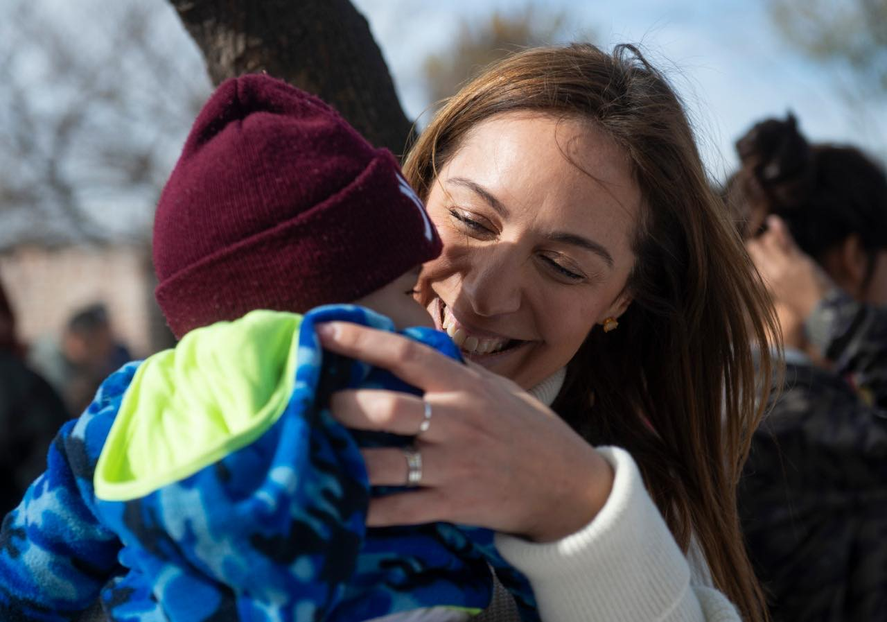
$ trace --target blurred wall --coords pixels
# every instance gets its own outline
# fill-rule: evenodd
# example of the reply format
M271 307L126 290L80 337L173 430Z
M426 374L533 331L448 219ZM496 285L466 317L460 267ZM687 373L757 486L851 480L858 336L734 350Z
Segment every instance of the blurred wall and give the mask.
M19 338L27 344L44 335L59 335L72 312L93 302L103 302L107 307L115 334L130 348L134 356L143 356L151 352L149 297L151 293L150 268L146 249L130 246L44 248L34 245L26 245L7 250L0 257L0 273L16 315Z

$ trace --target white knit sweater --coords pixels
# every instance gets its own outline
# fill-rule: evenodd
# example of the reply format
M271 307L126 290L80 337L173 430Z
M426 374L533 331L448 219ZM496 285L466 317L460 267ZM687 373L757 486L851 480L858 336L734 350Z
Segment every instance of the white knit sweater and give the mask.
M496 543L502 555L531 580L543 622L631 621L739 621L738 613L725 596L712 587L707 567L702 559L693 568L676 543L646 489L634 460L626 451L613 447L602 447L597 449L616 471L613 487L606 504L593 521L579 531L559 541L541 544L502 534L496 535ZM550 406L561 387L565 374L562 370L530 392L542 402ZM482 614L490 620L508 620L497 612L491 611Z

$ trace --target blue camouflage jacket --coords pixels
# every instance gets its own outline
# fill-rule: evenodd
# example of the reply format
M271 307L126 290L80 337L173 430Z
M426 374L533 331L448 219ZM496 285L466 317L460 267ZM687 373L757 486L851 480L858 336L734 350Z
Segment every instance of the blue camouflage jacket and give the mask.
M359 447L408 445L410 438L348 431L334 420L326 407L330 393L344 388L381 387L416 392L385 371L321 351L314 328L316 321L344 320L393 331L390 320L358 307L342 305L317 309L303 316L258 310L239 320L193 331L175 348L127 365L107 379L84 415L62 427L49 452L47 471L32 484L20 505L4 519L0 536L0 620L70 620L100 597L110 620L193 622L201 620L358 621L405 612L444 612L445 620L465 619L487 607L493 590L491 568L515 598L523 620L539 620L529 582L497 554L490 530L441 523L411 527L366 529L365 520L370 495L392 492L381 489L371 491ZM458 350L444 334L427 329L409 329L403 333L458 359Z

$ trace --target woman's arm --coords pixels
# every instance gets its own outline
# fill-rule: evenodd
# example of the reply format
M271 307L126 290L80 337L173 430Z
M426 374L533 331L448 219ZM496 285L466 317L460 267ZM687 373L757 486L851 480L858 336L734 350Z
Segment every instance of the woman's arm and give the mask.
M569 622L589 619L590 611L594 620L740 620L736 611L723 594L706 584L705 571L694 573L645 489L638 468L628 453L622 449L612 447L598 449L615 471L613 490L604 507L593 521L577 532L554 543L538 544L502 534L497 536L496 545L506 559L530 578L543 618L546 622Z
M462 366L430 349L395 335L346 324L329 325L322 337L325 348L389 369L407 382L426 390L424 399L434 406L431 427L417 439L425 466L420 490L371 501L370 522L376 526L441 521L478 525L498 530L497 545L510 562L530 577L545 622L568 622L592 619L739 620L734 609L722 594L691 579L690 567L644 487L636 465L625 451L613 448L596 451L547 408L507 380L479 369ZM350 391L335 395L331 409L347 426L415 435L423 419L422 399L383 391ZM371 484L404 484L407 470L403 456L398 450L374 449L365 452Z

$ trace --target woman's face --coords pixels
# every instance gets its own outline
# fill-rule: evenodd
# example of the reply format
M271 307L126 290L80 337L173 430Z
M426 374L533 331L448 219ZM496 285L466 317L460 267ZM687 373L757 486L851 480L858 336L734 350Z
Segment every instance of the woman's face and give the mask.
M631 245L641 209L641 193L632 176L627 154L603 133L590 125L540 114L508 113L491 118L475 127L440 172L426 203L445 245L441 256L425 265L418 286L420 302L428 307L437 327L448 331L468 358L528 389L534 386L568 363L594 326L609 317L619 317L631 300L624 287L635 260Z

